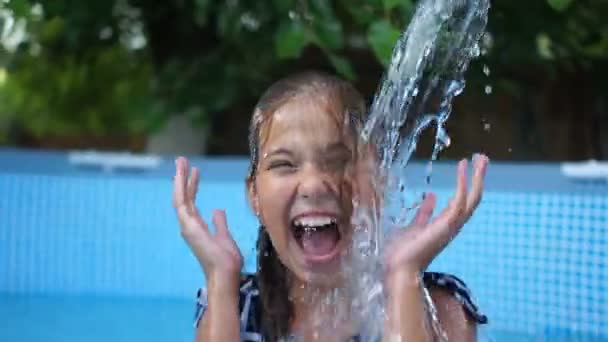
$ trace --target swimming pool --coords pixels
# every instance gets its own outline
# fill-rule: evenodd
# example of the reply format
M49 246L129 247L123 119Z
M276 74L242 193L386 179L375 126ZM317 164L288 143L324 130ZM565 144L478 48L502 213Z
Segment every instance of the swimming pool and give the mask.
M152 170L105 173L93 168L80 169L70 165L66 153L0 149L0 322L0 341L191 341L194 295L197 287L204 284L201 272L180 237L171 204L172 158L166 158ZM434 262L431 269L450 272L462 277L472 289L481 308L490 317L490 324L482 330L483 338L496 341L608 341L608 186L604 183L582 184L572 182L561 175L557 164L493 164L488 176L487 193L476 215L457 240ZM193 160L202 170L201 194L197 201L205 217L215 207L226 208L230 226L246 260L246 269L254 268L255 219L248 210L242 181L247 169L246 159ZM434 187L443 204L452 188L453 163L441 163L434 168ZM424 165L414 164L411 172L423 169Z

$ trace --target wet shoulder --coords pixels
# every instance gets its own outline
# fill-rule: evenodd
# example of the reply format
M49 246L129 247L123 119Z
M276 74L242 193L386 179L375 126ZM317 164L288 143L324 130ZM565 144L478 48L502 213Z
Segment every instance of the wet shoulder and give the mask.
M239 304L240 320L242 335L242 341L262 341L261 328L261 302L257 280L255 274L245 274L241 276L239 292ZM457 300L477 323L484 324L488 322L487 318L479 309L474 301L470 290L464 282L459 278L451 274L435 272L425 272L423 277L426 288L438 287L446 291ZM197 291L197 303L195 317L195 326L198 326L200 320L208 306L206 289L202 288Z
M259 298L259 291L255 275L251 274L245 274L241 276L239 292L239 306L241 333L241 341L262 341L261 328L259 311L261 304ZM195 327L197 327L208 307L207 292L205 288L200 288L197 293L197 303L195 312L194 323Z
M454 275L437 272L425 272L423 277L426 288L434 287L438 287L446 291L458 301L464 308L466 312L480 324L484 324L488 322L487 316L482 313L473 298L473 296L470 290L467 286L464 281Z

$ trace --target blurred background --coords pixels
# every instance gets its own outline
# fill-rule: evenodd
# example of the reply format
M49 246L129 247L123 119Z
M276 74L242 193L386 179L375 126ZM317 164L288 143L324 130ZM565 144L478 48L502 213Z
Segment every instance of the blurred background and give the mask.
M371 101L398 35L413 13L415 0L369 0L363 1L281 0L250 2L239 1L183 0L158 2L141 0L87 1L47 1L5 0L0 2L0 140L3 145L42 148L90 148L106 150L161 151L204 153L211 155L245 155L247 122L258 96L275 80L294 71L310 68L331 71L351 80ZM483 56L470 66L465 93L456 99L456 111L448 126L456 144L442 155L447 158L474 151L484 151L497 160L559 160L606 159L608 154L608 82L608 25L604 19L608 11L607 1L538 0L527 3L493 0ZM175 142L173 148L163 143L163 137ZM182 126L193 132L182 137Z
M392 48L415 10L415 0L281 0L253 1L171 0L42 1L0 0L0 317L0 341L191 341L195 288L205 285L199 268L180 238L170 203L174 155L185 154L203 170L204 195L197 199L205 216L213 207L227 208L231 227L246 257L246 268L254 270L256 222L245 202L243 180L247 166L247 126L259 95L278 78L307 68L333 72L349 80L371 101L388 63ZM465 278L490 319L486 338L496 341L608 341L608 178L605 164L566 164L608 158L608 1L536 0L530 2L494 0L490 12L488 31L481 44L482 55L469 66L465 92L456 99L447 128L453 144L441 154L433 183L444 200L450 195L454 160L484 151L495 162L488 176L488 191L477 217L434 266ZM430 141L422 140L416 158L421 162L429 158ZM413 164L412 172L423 170L423 164Z

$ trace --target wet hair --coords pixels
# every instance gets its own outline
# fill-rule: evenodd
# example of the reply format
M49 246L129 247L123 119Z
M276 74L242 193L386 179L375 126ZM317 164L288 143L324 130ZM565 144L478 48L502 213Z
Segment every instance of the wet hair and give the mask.
M323 101L327 104L339 125L349 123L354 127L359 127L365 114L365 103L360 93L349 83L337 77L325 73L313 71L306 71L283 79L275 83L263 94L255 108L250 124L249 132L250 164L248 182L254 184L260 157L260 151L265 127L267 127L273 116L281 107L293 100L305 95L309 99ZM273 246L269 235L264 226L260 226L257 244L257 278L261 301L261 305L257 314L261 319L261 327L264 338L270 341L275 341L289 334L290 323L293 318L293 305L289 298L290 282L289 272L279 259L276 251Z

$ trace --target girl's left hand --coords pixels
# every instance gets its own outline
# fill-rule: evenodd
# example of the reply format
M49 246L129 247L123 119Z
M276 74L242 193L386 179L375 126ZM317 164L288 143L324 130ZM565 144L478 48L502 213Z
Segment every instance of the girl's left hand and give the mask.
M387 280L397 278L397 284L409 279L418 282L420 274L460 231L463 226L469 219L480 202L482 196L485 173L488 163L488 158L482 154L475 159L471 190L467 190L467 161L463 160L458 164L456 193L447 206L437 217L431 220L436 201L434 194L427 194L410 225L397 233L388 247L385 260Z

